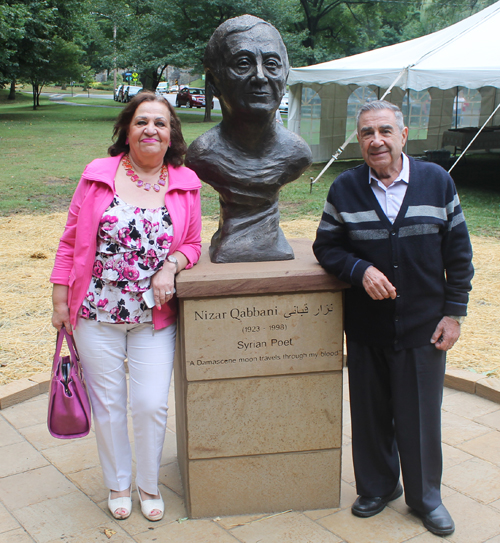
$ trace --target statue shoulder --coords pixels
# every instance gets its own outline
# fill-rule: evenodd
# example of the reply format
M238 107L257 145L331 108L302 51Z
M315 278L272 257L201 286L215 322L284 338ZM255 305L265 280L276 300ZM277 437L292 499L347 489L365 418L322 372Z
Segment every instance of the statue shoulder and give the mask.
M204 152L202 151L212 150L211 147L215 144L220 144L221 140L220 127L217 125L206 132L194 140L190 145L188 149L188 153L191 152Z
M221 142L220 127L217 125L194 140L189 146L186 155L186 164L188 167L192 167L192 165L206 162L208 159L211 163L213 159L214 151L220 147Z
M312 161L312 153L310 147L302 137L289 130L283 126L278 125L277 129L279 145L282 149L286 150L287 154L294 157L294 160L300 162L307 162L309 165Z

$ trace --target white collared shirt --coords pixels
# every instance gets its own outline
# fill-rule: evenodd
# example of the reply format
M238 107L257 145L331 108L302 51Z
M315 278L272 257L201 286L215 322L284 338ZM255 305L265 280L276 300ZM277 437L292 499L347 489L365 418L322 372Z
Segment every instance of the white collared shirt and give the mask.
M398 177L387 187L377 178L371 168L369 170L369 182L374 193L382 209L392 224L394 222L399 212L406 193L409 181L409 158L402 152L403 164L402 169Z

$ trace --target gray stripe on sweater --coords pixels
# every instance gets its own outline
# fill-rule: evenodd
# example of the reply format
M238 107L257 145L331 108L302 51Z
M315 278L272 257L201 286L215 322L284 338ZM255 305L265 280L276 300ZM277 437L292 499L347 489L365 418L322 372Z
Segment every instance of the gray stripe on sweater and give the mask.
M463 212L461 212L461 213L455 216L449 224L448 229L450 231L455 227L465 221L465 218Z
M342 211L341 215L343 219L346 223L354 223L371 222L375 222L373 221L379 222L379 218L377 214L374 210L370 210L372 211L367 211L351 213L343 212Z
M422 205L418 206L409 206L405 216L405 218L414 217L431 217L440 219L447 220L447 212L446 208L432 206L426 205Z
M324 213L331 216L332 217L338 222L342 223L344 222L341 216L333 205L327 201L326 200L324 207Z
M376 230L355 230L349 231L349 237L354 240L372 240L387 239L389 236L389 232L384 229L380 229Z
M412 226L401 227L399 230L399 237L406 237L418 235L435 234L439 233L439 229L438 225L432 224L417 224Z
M331 232L336 232L342 230L342 227L337 225L332 224L324 220L321 220L317 230L321 230Z
M456 207L460 205L460 202L458 194L455 194L453 201L448 204L447 203L446 210L448 214L449 215L453 213Z

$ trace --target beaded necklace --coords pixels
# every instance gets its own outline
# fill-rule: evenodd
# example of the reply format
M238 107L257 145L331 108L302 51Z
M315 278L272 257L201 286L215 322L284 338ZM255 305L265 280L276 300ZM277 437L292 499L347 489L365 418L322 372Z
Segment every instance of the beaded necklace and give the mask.
M168 175L168 170L167 166L163 164L162 167L158 182L151 185L151 183L145 182L138 177L133 168L128 154L123 156L122 162L128 176L131 178L132 182L135 182L137 187L141 188L142 187L147 191L149 191L152 185L155 191L158 192L160 191L160 186L165 186Z

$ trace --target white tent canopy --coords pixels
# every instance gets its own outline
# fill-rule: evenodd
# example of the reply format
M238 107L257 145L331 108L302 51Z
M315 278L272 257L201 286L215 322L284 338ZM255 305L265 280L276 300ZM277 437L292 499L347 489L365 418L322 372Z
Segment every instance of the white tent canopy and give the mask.
M442 102L439 111L434 107L434 122L439 115L442 126L438 135L434 125L434 139L432 148L442 147L435 136L441 136L445 130L451 128L453 112L453 93L445 93L439 98L436 90L456 89L460 87L475 89L500 88L500 0L478 13L438 32L409 41L356 55L311 66L291 69L288 81L291 93L289 127L300 134L300 102L303 87L310 87L321 97L322 103L327 103L329 98L333 100L335 112L326 112L330 122L342 115L338 108L342 93L337 87L344 86L354 89L358 86L368 86L380 90L389 88L397 78L396 86L401 90L392 93L390 100L401 105L405 90L410 89L417 91L435 89L432 98ZM492 102L496 102L496 91L490 99L484 109L481 104L481 118L487 118L487 113L493 111ZM324 149L319 154L313 150L316 160L326 159ZM327 121L322 111L321 122ZM337 147L344 142L336 142Z

